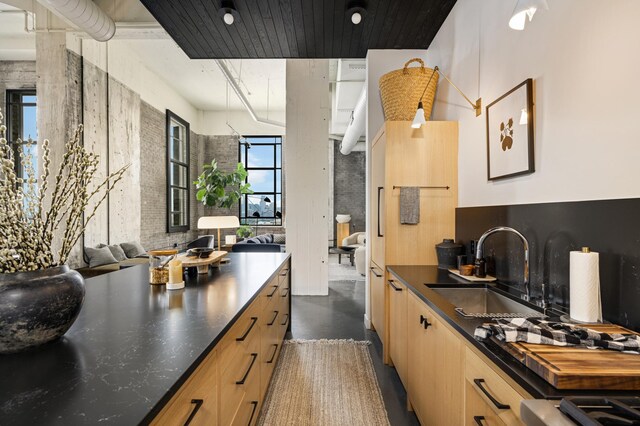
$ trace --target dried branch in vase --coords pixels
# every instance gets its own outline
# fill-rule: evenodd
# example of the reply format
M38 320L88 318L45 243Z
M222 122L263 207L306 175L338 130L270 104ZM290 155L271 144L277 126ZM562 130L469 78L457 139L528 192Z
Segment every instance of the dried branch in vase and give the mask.
M18 160L13 148L6 139L6 128L3 124L3 116L0 110L0 273L8 273L37 270L65 264L71 251L109 193L122 178L129 166L125 166L98 182L96 178L99 162L99 156L86 150L81 143L82 125L77 128L72 139L65 144L65 152L54 178L54 185L50 193L51 165L49 141L45 139L41 145L43 173L37 181L33 155L23 153L33 151L21 149ZM32 145L33 141L16 140L16 146ZM58 248L54 254L54 236L59 238ZM21 178L16 174L17 164L23 172ZM95 204L86 211L90 202Z

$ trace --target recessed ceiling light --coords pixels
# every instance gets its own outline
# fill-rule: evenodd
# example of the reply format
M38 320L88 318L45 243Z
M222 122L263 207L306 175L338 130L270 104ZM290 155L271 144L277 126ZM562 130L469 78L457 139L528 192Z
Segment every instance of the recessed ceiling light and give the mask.
M354 12L351 17L351 20L353 24L358 25L362 20L362 15L358 12Z
M234 18L232 13L228 12L226 12L223 17L224 22L228 25L232 25L234 21Z

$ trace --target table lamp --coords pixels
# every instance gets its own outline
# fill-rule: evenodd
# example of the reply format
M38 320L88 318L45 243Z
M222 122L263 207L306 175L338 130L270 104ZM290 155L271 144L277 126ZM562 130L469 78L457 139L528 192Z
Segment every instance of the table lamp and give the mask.
M217 229L218 251L221 251L221 241L220 230L223 229L238 228L240 225L239 220L237 216L206 216L199 218L197 225L198 229Z

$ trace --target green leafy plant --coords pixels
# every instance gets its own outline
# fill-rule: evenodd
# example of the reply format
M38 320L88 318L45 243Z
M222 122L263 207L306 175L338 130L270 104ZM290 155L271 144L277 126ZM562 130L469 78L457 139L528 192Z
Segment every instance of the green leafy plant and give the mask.
M243 238L247 238L253 235L253 231L251 227L246 225L242 225L237 229L236 234L238 237Z
M215 207L229 208L238 203L243 194L253 194L249 183L245 183L248 174L242 163L238 163L236 169L230 173L225 173L219 169L215 159L209 164L205 164L203 172L194 183L197 189L196 198L206 206Z

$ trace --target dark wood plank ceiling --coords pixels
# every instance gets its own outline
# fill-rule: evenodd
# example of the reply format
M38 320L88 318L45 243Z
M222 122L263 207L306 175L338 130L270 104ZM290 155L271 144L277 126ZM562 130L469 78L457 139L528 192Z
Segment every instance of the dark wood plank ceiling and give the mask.
M234 0L234 5L240 16L232 25L226 25L218 13L221 4L221 0L142 0L142 2L191 59L219 58L364 58L368 49L426 49L457 0L374 0L362 1L367 11L359 25L352 24L350 13L346 12L350 0Z

